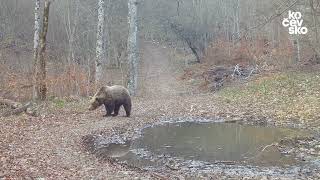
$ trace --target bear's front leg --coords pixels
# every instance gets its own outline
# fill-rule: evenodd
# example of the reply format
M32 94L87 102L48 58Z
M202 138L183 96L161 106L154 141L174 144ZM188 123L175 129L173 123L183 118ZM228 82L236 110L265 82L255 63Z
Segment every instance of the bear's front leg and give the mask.
M114 104L104 104L105 106L106 111L106 115L103 116L105 117L112 116L112 112L113 112L115 107Z

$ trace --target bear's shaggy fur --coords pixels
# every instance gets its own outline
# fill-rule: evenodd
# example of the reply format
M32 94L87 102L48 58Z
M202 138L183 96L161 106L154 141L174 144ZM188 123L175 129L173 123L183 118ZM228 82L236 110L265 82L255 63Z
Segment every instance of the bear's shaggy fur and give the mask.
M122 104L126 112L126 116L129 117L131 112L131 106L132 106L131 102L131 98L129 94L129 91L124 87L119 85L115 85L113 86L105 86L100 88L91 100L89 110L94 110L96 109L103 104L104 104L105 108L107 112L105 116L117 116L119 112L120 106L121 108ZM113 114L111 113L114 112Z

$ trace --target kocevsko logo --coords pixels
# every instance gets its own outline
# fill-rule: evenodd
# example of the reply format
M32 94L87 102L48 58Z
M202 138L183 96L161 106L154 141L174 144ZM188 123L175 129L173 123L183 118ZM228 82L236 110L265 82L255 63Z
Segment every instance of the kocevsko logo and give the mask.
M307 28L302 26L303 25L303 21L301 12L293 12L290 10L288 14L288 18L284 18L282 22L282 24L284 27L288 27L289 31L289 34L293 35L306 34L307 34L308 30Z

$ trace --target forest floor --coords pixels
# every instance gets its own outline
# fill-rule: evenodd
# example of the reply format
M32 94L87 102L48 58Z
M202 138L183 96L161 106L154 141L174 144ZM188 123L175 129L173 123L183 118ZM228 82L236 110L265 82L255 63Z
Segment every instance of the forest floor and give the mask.
M42 104L40 117L32 117L25 115L0 118L0 179L33 179L37 178L54 179L133 179L182 178L184 172L177 171L158 176L150 172L140 171L126 168L116 164L100 160L86 151L82 144L82 137L89 134L112 133L119 130L124 132L129 136L133 134L135 129L143 127L147 124L156 122L165 117L218 117L233 121L245 120L264 124L271 123L275 125L288 127L297 126L315 131L319 130L320 86L320 75L312 73L301 73L301 77L298 73L277 73L259 77L245 84L228 87L217 93L201 93L189 83L180 79L184 67L183 63L172 62L168 48L147 42L143 46L141 69L139 79L139 95L133 98L132 116L129 118L123 117L125 113L121 108L119 117L102 117L104 109L102 108L93 112L87 110L88 100L75 100L55 99ZM211 177L215 179L238 179L244 177L220 175L214 173L203 179ZM320 178L318 173L312 178ZM267 177L253 177L258 179Z

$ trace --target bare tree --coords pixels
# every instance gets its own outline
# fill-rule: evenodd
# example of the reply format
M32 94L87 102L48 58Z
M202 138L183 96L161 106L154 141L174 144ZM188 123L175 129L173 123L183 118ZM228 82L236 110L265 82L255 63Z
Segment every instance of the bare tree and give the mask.
M236 0L236 2L234 2L234 22L233 37L233 41L235 42L239 40L240 36L240 17L239 19L240 13L240 0Z
M67 14L65 16L65 20L66 26L65 26L68 39L68 52L67 61L69 65L71 65L73 73L75 73L76 69L76 64L80 64L79 60L74 57L76 56L75 47L77 42L76 39L76 34L78 29L79 23L78 25L79 19L79 7L80 1L78 0L68 0ZM68 83L73 92L71 93L79 95L79 83L76 78L70 78L69 79L69 83ZM71 77L71 69L68 69L68 73L69 77ZM72 9L73 10L72 6L74 6L74 13L73 13Z
M35 18L34 25L34 45L33 62L33 99L34 101L37 97L36 82L36 77L38 69L37 67L38 61L38 54L39 40L40 22L40 0L35 0L35 7L34 14Z
M317 20L318 21L315 7L314 6L314 0L309 0L310 5L312 14L312 20L314 24L314 28L315 34L316 43L319 43L318 30L318 24ZM318 1L317 3L319 3Z
M66 30L68 38L68 45L69 43L68 52L68 63L74 63L75 61L75 53L74 48L75 40L76 30L78 26L79 12L79 0L73 0L75 1L68 0L68 8L66 17ZM73 17L71 17L71 2L74 2L75 8L75 12Z
M39 72L37 76L39 80L38 79L39 86L38 93L39 97L41 100L45 100L46 98L47 93L46 76L47 72L46 71L46 61L45 56L47 35L49 22L49 13L51 1L49 0L45 0L44 7L43 22L42 26L42 30L40 40L39 62Z
M128 88L130 92L131 95L134 95L136 92L137 84L138 64L138 56L137 52L138 48L137 39L138 30L137 17L137 4L138 6L137 0L128 0L128 16L129 28L128 43L127 47L128 53L129 73Z
M294 59L293 63L297 63L301 61L300 43L299 38L295 38L293 41L294 51Z
M314 56L313 58L318 61L320 53L319 44L319 37L318 32L319 32L318 27L318 23L317 12L318 14L319 10L315 9L320 6L315 7L315 3L314 0L309 0L309 4L310 4L312 20L314 32L313 36L309 39L311 39L311 48L312 48L314 52ZM316 3L319 4L319 2Z
M96 83L100 82L102 74L102 62L104 58L103 46L104 36L104 20L105 12L104 7L105 1L103 0L99 0L98 7L99 5L98 12L98 16L97 35L96 51L96 55L95 68L96 68L95 75L95 81Z

